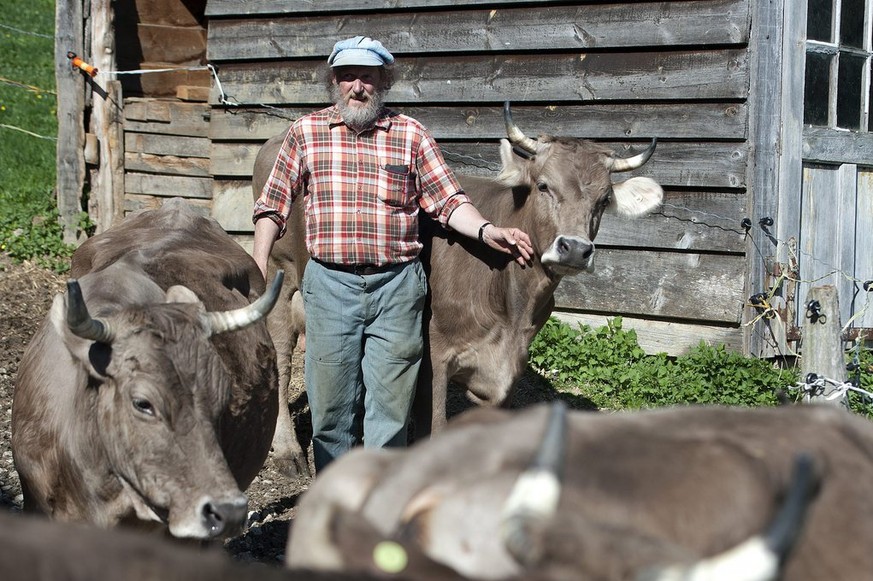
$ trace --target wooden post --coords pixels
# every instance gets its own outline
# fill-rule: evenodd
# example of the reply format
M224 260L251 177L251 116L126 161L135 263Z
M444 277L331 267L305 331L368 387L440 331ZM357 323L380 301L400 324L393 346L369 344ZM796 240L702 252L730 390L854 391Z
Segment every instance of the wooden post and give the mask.
M124 158L122 100L121 83L111 79L111 75L101 75L95 80L90 131L96 136L99 147L99 164L92 172L90 206L89 211L99 233L107 229L123 216L123 200ZM99 70L110 71L115 69L114 12L110 0L91 0L92 40L92 59Z
M78 215L82 211L81 198L85 180L84 143L84 81L80 71L72 69L66 52L71 51L81 54L83 47L83 15L81 2L77 0L56 0L55 70L57 94L57 110L58 126L56 190L59 215L66 243L76 243Z
M840 312L837 289L833 284L810 288L805 305L805 318L802 337L802 371L804 380L810 373L842 383L846 381L846 369L841 332ZM813 403L825 403L848 409L848 399L846 395L830 399L837 390L837 386L826 383L822 394L811 397Z

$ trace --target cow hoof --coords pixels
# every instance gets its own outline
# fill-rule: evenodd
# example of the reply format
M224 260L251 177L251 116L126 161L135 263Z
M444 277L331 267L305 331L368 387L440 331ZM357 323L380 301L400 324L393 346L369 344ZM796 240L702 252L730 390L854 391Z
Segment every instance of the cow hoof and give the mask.
M282 455L277 455L273 457L273 465L274 469L284 476L291 478L311 478L313 473L305 454L284 454Z

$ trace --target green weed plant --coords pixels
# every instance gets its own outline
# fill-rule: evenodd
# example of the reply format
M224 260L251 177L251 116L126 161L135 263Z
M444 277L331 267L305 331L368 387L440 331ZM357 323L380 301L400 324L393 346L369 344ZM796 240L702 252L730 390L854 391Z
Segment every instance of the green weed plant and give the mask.
M582 325L575 329L553 317L546 324L531 344L529 364L538 372L550 380L559 391L567 391L590 400L601 410L636 409L685 404L717 404L747 406L775 405L798 380L796 370L778 368L764 360L746 357L723 346L711 346L702 342L685 355L672 358L663 353L648 356L639 345L635 331L623 329L620 316L609 320L605 326L598 328Z

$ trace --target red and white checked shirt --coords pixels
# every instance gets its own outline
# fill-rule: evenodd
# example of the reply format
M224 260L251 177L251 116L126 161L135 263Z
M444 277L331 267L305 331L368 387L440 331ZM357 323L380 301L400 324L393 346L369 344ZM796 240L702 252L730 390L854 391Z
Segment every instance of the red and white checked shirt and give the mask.
M385 110L373 129L357 134L345 125L337 108L332 106L300 118L293 123L264 189L254 208L253 221L266 217L274 220L280 227L280 236L284 235L293 200L303 191L306 216L306 246L311 255L325 262L379 265L406 262L418 256L422 247L418 231L418 213L421 209L445 226L451 213L459 206L470 201L446 164L434 140L427 130L415 119Z

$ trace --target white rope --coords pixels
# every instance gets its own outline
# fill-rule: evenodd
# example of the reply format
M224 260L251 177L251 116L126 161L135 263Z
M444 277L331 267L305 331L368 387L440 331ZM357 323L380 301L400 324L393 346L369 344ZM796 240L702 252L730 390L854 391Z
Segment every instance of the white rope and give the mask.
M206 65L202 66L183 67L154 69L141 69L118 71L120 70L108 70L98 69L97 75L104 75L108 74L123 75L141 74L160 73L180 71L194 71L211 69L213 65Z

